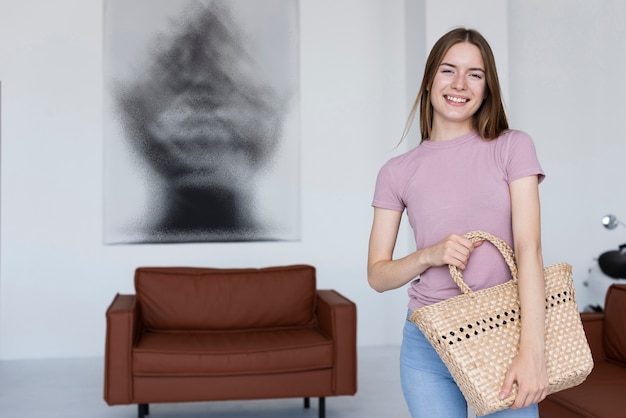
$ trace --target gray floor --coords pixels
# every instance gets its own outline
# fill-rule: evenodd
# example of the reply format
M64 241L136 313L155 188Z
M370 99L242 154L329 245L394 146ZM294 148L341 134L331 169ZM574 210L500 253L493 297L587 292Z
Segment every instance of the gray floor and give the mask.
M49 418L133 418L137 416L137 406L107 406L102 397L103 367L103 358L87 358L89 359L29 360L0 361L0 418L44 417ZM367 347L359 349L359 385L357 395L350 397L326 398L326 418L409 418L401 392L398 373L399 347ZM317 418L317 399L311 399L311 409L305 410L300 399L190 403L182 404L155 404L150 406L150 418L214 418Z

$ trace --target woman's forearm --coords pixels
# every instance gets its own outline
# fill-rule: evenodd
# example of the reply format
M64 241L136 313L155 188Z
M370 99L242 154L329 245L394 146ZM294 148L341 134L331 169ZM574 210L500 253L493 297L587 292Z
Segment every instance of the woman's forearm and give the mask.
M418 250L402 258L391 260L379 260L368 264L368 281L371 287L379 292L395 289L403 286L416 278L429 267L424 261L423 250Z
M539 244L523 246L516 250L516 254L518 270L518 284L522 318L521 322L522 326L520 340L520 350L531 350L540 352L542 356L545 345L545 282L543 270L543 261L541 253L541 248Z

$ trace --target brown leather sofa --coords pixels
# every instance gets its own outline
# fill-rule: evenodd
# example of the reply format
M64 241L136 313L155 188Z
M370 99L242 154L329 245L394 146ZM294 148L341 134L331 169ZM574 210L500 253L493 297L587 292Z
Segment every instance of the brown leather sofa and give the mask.
M578 386L551 395L539 404L539 413L541 418L622 418L626 417L626 285L613 284L609 287L606 296L604 313L582 313L581 317L594 360L594 367L591 373L583 383Z
M139 418L149 414L149 404L217 400L241 400L275 398L304 398L304 406L309 408L309 397L319 397L319 418L325 417L325 398L330 396L353 395L357 392L356 305L336 291L316 289L316 269L308 264L256 269L221 269L182 267L139 267L135 273L135 295L116 295L106 313L106 337L104 379L104 399L110 405L137 404Z

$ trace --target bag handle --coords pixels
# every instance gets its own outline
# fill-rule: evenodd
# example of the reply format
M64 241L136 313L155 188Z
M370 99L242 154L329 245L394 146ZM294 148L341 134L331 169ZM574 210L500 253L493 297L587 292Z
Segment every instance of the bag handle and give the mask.
M489 241L497 248L504 258L511 272L514 283L518 281L517 272L517 268L514 253L510 246L503 240L493 235L483 231L474 231L464 234L463 236L472 242L485 241ZM472 294L473 292L463 280L462 272L455 266L449 265L450 274L455 283L463 294Z

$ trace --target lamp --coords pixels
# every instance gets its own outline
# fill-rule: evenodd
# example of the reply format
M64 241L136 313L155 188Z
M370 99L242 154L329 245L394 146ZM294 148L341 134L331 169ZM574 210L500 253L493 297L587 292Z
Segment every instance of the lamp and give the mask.
M602 223L604 227L610 230L617 228L617 226L621 224L621 225L626 226L626 224L620 220L614 215L612 214L608 214L602 218Z

